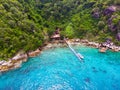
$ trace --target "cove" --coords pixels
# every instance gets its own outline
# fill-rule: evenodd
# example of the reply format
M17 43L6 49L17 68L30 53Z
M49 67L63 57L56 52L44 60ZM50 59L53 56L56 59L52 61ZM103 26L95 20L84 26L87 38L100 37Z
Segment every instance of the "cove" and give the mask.
M84 55L84 62L81 63L67 47L61 48L60 47L46 50L43 51L40 55L33 58L29 58L28 62L22 64L22 67L8 72L2 73L0 75L0 90L120 90L120 52L114 52L108 51L105 53L99 53L97 49L85 46L74 46L73 48L78 52Z

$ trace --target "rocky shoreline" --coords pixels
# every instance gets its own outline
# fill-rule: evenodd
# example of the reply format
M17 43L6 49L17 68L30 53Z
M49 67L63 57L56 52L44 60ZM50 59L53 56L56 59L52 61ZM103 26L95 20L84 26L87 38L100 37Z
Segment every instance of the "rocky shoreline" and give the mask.
M24 53L26 54L22 53L24 54L20 53L19 53L14 57L12 58L7 61L2 60L1 62L0 60L0 72L4 72L10 70L21 67L21 65L22 63L27 61L29 57L34 57L38 55L38 53L39 55L41 51L38 49L37 50L27 53L29 54Z
M23 54L25 53L20 53L16 55L16 56L12 58L7 61L0 61L0 72L4 72L10 70L15 69L20 67L22 63L27 61L29 57L34 57L38 55L44 50L45 50L58 47L65 47L67 46L65 42L62 40L58 40L60 41L53 41L49 43L48 43L43 47L41 47L34 51L30 52ZM106 44L101 46L101 44L99 43L93 42L87 41L89 40L74 39L69 39L71 40L67 40L73 45L82 45L80 44L84 45L100 49L99 51L101 52L105 52L105 50L109 49L113 51L120 51L120 46L118 46L111 44L113 45L108 45Z

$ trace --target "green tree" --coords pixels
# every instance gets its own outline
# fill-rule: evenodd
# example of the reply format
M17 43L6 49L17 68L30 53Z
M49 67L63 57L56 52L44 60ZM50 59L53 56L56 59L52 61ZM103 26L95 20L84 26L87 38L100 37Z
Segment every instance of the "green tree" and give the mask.
M74 31L72 23L69 23L65 29L65 33L64 33L66 37L71 38L75 37L74 36Z

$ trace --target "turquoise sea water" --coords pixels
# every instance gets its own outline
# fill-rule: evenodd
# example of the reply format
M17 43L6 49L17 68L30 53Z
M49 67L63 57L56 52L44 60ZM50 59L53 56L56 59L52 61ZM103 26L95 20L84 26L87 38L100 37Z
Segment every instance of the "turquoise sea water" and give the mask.
M84 57L84 62L81 63L68 48L56 48L43 51L42 54L36 57L32 58L30 58L28 62L24 63L21 68L7 72L0 74L0 90L120 90L120 52L114 52L107 51L107 53L99 53L97 49L83 46L78 46L74 47L76 51L81 53L85 58Z

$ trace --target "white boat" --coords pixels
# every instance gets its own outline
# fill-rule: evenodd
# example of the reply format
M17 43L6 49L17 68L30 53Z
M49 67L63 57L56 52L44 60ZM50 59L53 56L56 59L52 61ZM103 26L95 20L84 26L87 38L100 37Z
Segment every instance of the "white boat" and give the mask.
M80 53L76 53L78 54L76 55L82 59L84 58Z
M83 58L84 58L81 54L76 52L70 45L66 40L65 41L70 49L77 57L81 62Z

